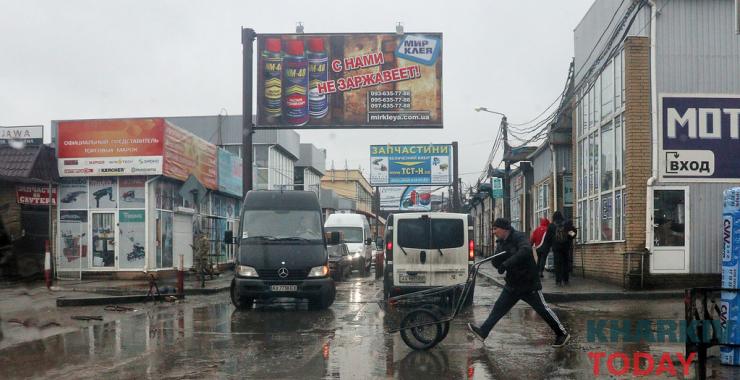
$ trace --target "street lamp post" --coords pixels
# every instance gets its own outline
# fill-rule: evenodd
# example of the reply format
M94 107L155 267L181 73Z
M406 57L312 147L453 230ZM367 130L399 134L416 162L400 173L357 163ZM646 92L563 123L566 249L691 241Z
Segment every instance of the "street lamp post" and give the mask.
M510 209L510 170L511 172L510 161L506 158L510 153L510 147L508 141L508 127L507 118L505 114L487 109L486 107L479 107L475 108L475 112L486 112L498 115L502 117L500 126L504 145L504 150L503 159L505 166L505 173L503 181L503 192L504 212L504 216L506 219L511 220Z

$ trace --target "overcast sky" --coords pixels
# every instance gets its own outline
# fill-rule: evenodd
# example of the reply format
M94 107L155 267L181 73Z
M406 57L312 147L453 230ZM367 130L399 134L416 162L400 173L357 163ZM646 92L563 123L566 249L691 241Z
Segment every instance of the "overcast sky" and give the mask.
M125 117L214 115L223 109L231 115L241 114L242 57L240 27L251 27L258 33L294 33L296 21L304 22L306 33L394 32L397 21L404 23L405 31L443 32L444 130L370 130L298 131L302 141L327 149L327 165L343 170L346 160L350 168L369 168L369 144L430 143L460 142L459 166L464 183L473 184L483 168L501 119L496 115L473 112L478 105L507 114L510 123L524 123L541 113L561 92L573 52L573 31L594 0L380 1L266 1L184 1L0 0L0 125L50 125L50 120Z

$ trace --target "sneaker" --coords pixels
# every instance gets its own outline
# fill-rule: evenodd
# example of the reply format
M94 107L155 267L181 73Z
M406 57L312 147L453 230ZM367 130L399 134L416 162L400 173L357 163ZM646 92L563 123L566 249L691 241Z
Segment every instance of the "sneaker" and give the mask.
M570 334L566 332L566 334L557 336L554 343L553 343L552 347L557 348L563 347L564 346L568 343L571 338Z
M539 278L544 278L544 275L541 271L539 276L541 277Z
M485 340L485 337L483 336L481 331L479 327L476 326L471 323L467 323L467 326L470 331L474 334L474 336L482 342Z

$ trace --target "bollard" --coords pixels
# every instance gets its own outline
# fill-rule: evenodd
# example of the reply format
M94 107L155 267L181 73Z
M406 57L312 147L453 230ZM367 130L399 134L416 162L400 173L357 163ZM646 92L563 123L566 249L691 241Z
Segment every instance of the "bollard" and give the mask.
M45 252L44 271L45 281L47 289L50 289L52 285L51 270L51 262L50 245L48 239L45 242Z
M180 262L179 269L177 273L177 293L180 294L184 294L184 257L181 253L179 256L180 258Z

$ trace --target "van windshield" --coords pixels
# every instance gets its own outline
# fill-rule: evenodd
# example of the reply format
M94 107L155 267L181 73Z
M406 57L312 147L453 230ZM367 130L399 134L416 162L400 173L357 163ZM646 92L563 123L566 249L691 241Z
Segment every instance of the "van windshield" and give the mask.
M398 222L398 243L401 247L421 249L440 249L461 247L465 244L464 237L464 225L462 220L458 219L439 219L420 218L416 219L400 219Z
M273 240L290 239L323 240L322 235L320 214L316 211L300 210L249 210L244 213L242 229L242 239L262 239Z
M348 243L363 243L363 229L355 227L325 227L325 232L341 232L343 237L341 241Z

